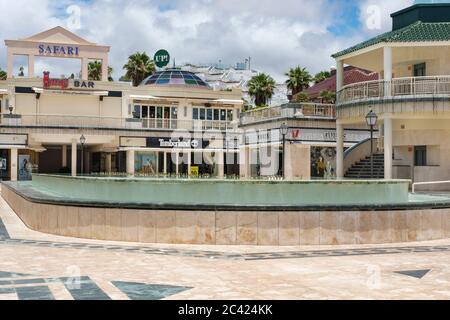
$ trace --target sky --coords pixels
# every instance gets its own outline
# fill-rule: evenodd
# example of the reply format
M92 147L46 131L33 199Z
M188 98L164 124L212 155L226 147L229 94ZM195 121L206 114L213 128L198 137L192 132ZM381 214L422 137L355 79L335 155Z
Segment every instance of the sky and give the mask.
M131 53L146 51L151 57L159 48L167 49L178 64L187 63L221 63L234 65L251 56L253 69L268 73L280 82L286 79L284 75L289 69L298 65L305 67L313 74L323 70L329 70L334 63L331 54L391 29L392 24L390 14L413 4L415 0L13 0L0 0L0 20L2 24L0 31L0 68L6 69L6 48L2 40L24 38L59 25L92 42L111 46L110 63L114 70L113 77L117 79L125 73L122 68ZM80 68L78 61L65 59L52 62L47 59L37 59L36 74L48 69L55 75L77 73ZM27 64L25 59L19 57L15 62L15 69Z

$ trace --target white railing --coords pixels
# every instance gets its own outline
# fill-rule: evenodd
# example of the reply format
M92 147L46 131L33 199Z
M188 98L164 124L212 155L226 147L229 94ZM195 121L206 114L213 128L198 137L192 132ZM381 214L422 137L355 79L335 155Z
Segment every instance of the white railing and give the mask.
M308 117L331 118L335 118L335 110L334 105L330 104L301 103L290 103L284 105L273 107L252 110L241 114L241 124L248 124L266 120L273 120L281 118L297 118Z
M192 120L160 119L131 119L111 117L82 116L66 115L38 114L11 115L6 114L1 114L1 125L8 126L46 127L69 128L122 129L144 130L151 129L167 129L174 130L178 129L195 130L229 130L236 129L236 124L226 121Z
M417 186L421 186L438 185L443 185L447 184L450 185L450 181L436 181L432 182L423 182L413 183L412 186L412 193L415 193L416 189Z
M450 95L450 76L428 76L426 77L417 77L397 78L390 81L379 80L357 83L345 86L337 95L338 104L349 102L376 98L391 97L435 95Z

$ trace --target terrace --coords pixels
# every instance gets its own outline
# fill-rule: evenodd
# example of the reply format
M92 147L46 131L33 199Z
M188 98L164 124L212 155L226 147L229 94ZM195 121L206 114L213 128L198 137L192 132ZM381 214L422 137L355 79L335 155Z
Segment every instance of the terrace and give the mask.
M286 119L300 119L304 118L319 119L335 119L335 110L334 105L330 104L302 103L289 103L279 106L252 110L241 114L241 119L240 121L242 126L253 124L269 121L274 121Z

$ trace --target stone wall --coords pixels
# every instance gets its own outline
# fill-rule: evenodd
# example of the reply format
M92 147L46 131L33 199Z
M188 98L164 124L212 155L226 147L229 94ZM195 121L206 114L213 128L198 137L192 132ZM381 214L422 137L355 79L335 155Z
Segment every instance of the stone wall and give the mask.
M433 240L450 238L450 209L402 211L300 212L250 212L168 211L92 208L42 204L30 202L5 185L2 189L2 196L27 226L31 229L51 234L90 239L151 243L180 244L231 245L268 245L277 246L322 245L376 244Z

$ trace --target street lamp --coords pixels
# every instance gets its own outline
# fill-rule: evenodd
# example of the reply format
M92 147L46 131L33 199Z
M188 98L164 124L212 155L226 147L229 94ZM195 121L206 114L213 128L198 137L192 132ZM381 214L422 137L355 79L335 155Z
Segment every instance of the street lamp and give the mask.
M280 132L281 132L283 138L282 157L282 176L284 180L286 178L285 171L285 150L286 140L286 136L288 133L288 125L285 123L283 123L280 128Z
M373 129L376 124L377 124L378 116L371 110L366 116L366 121L368 126L370 126L370 133L371 153L371 177L373 180L374 175L373 161Z
M81 148L81 172L82 176L84 172L84 146L86 142L86 139L84 135L83 134L80 138Z

